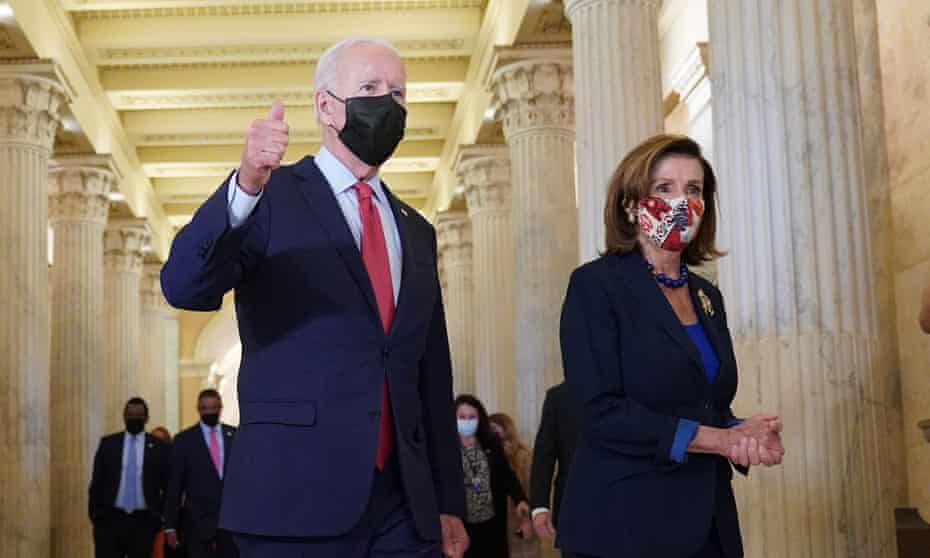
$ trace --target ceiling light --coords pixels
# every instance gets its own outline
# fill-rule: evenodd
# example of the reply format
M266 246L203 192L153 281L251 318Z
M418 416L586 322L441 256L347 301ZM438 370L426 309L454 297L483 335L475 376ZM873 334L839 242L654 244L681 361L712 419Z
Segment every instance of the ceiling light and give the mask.
M70 116L64 116L61 120L62 125L63 129L71 133L75 133L80 131L80 127L77 121L74 117L69 115Z
M113 202L121 202L127 200L124 194L117 191L113 191L108 194L108 199Z
M484 114L484 120L489 122L494 120L496 111L495 110L493 106L487 108Z
M13 14L12 7L8 3L4 2L0 2L0 19L7 18L12 18Z

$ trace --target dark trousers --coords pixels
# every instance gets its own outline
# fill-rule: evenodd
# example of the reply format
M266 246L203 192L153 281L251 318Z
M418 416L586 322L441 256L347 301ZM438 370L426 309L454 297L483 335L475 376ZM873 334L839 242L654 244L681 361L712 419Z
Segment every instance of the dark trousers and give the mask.
M464 523L469 537L469 547L465 554L465 558L510 558L509 543L507 539L506 518L494 518L480 523Z
M190 539L186 541L187 547L186 553L187 558L239 558L238 550L231 534L226 531L218 530L213 538L206 540L200 540Z
M720 543L715 521L713 521L711 529L708 539L702 549L691 557L689 558L728 558ZM597 557L581 555L575 555L576 558L597 558ZM563 557L570 555L563 552Z
M111 512L100 518L94 523L93 532L96 558L151 558L154 541L159 525L148 512L138 511L131 514L127 514L121 510L115 509Z
M360 521L347 535L335 537L274 537L234 534L241 558L441 558L441 544L436 541L427 541L420 538L403 494L396 457L391 457L382 472L376 472L369 504ZM328 505L339 505L335 502Z

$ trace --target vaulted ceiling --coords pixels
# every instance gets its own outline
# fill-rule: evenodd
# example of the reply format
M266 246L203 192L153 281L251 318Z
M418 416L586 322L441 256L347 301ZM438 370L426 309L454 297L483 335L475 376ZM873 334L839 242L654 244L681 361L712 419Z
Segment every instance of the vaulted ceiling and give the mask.
M13 11L13 22L0 21L0 59L32 56L55 59L75 93L72 112L55 151L112 153L124 176L125 216L147 217L157 230L162 223L161 248L239 161L245 131L252 120L265 115L274 98L283 100L292 134L286 162L316 152L321 138L312 110L314 68L320 55L331 44L349 35L376 35L393 41L407 64L409 109L407 137L382 172L388 184L409 203L430 215L447 203L456 185L453 167L458 145L501 140L499 127L485 117L488 105L487 83L496 47L522 42L566 42L571 35L559 1L521 0L7 0ZM4 29L10 38L6 49L2 41Z

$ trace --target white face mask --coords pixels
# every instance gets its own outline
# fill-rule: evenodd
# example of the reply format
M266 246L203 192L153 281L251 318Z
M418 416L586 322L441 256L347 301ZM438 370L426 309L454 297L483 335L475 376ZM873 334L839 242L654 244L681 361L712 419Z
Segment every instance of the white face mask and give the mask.
M465 437L469 437L475 435L478 428L478 419L457 419L457 426L459 435Z

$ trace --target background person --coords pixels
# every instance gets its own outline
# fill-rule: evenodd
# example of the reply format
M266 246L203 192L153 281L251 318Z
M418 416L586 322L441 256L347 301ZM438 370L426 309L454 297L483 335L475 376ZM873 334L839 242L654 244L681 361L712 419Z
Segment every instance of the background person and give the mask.
M472 395L460 395L455 402L457 424L461 449L461 460L464 473L464 491L466 495L466 518L465 525L471 544L465 556L469 558L506 558L510 557L508 530L508 498L513 502L519 515L528 518L529 507L522 487L505 454L500 440L492 431L487 413L482 403Z

